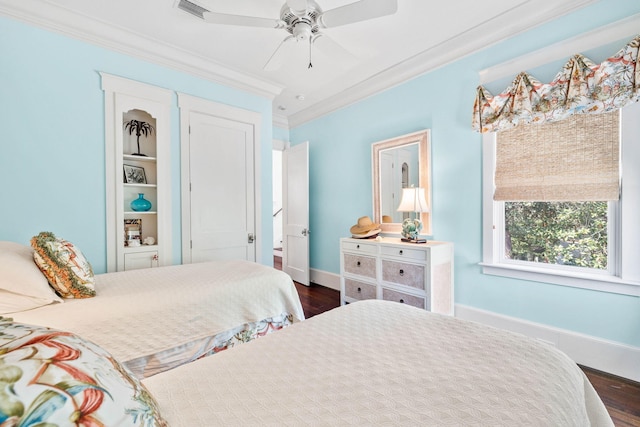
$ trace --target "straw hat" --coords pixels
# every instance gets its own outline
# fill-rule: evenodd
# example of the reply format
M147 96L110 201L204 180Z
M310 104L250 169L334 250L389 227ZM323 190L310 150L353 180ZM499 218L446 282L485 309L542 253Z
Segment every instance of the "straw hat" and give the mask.
M372 230L378 229L380 226L380 224L374 223L368 216L364 216L359 218L357 224L352 226L349 231L353 234L365 234Z
M352 238L363 239L373 237L378 235L381 231L381 229L377 228L378 229L374 229L362 234L352 234Z

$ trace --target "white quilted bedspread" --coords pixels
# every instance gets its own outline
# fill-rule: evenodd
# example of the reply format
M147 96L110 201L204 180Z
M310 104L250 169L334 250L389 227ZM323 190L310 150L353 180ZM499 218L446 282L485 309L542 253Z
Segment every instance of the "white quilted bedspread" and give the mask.
M161 412L172 427L232 425L243 426L354 425L471 426L613 426L603 404L582 372L566 355L551 346L520 335L390 302L370 300L341 307L210 358L206 358L143 380L159 403Z
M10 315L16 322L41 325L73 332L102 346L121 362L154 354L249 323L286 313L292 314L295 321L304 320L304 314L295 286L287 274L266 266L246 261L216 261L96 275L96 298L72 300Z

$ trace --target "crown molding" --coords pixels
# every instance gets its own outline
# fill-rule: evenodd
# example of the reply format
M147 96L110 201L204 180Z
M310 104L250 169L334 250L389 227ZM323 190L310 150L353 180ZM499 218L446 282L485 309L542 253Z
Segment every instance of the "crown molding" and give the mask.
M598 0L569 0L561 2L554 0L545 0L546 7L531 8L530 0L526 0L500 15L479 24L467 31L438 44L401 63L380 72L306 109L288 116L273 113L273 124L287 129L295 127L333 112L444 66L483 49L593 3ZM280 84L236 70L206 58L125 29L113 26L99 20L41 0L0 0L0 14L8 16L30 24L121 53L273 100L286 88ZM482 70L487 75L491 75L495 69ZM637 25L637 20L627 25ZM501 67L508 67L505 62Z
M111 25L96 19L41 0L0 0L0 14L82 41L176 70L273 100L284 89L282 85L232 69L214 61L131 31Z
M598 0L574 0L559 2L555 0L546 0L547 7L532 8L528 1L522 2L502 14L480 23L471 29L441 42L405 61L387 69L337 94L306 109L289 116L289 124L292 128L331 113L383 91L399 85L419 76L430 72L510 38L596 2Z
M289 129L289 120L287 116L281 114L273 113L273 125L280 128Z
M621 20L578 35L544 48L479 71L481 85L499 79L510 76L515 77L519 72L532 69L543 64L570 57L575 54L629 37L633 37L640 34L640 14L635 14Z

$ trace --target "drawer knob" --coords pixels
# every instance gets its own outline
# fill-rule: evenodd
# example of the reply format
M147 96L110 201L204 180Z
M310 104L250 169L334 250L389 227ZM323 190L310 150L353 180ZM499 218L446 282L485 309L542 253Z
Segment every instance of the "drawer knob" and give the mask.
M400 299L399 301L400 303L404 303L404 299Z
M360 292L362 291L360 287L358 287L357 290L358 293L362 293Z
M404 270L402 269L399 270L399 275L402 276L404 276Z
M399 250L399 254L402 255L403 255L403 250Z
M357 266L361 266L361 262L359 261L357 261Z
M358 250L360 247L359 243L356 247Z

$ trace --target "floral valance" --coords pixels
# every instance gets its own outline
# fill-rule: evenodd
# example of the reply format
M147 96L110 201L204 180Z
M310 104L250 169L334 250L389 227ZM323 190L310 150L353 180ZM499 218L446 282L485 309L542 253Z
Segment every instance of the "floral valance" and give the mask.
M506 90L494 97L483 86L478 86L472 123L473 129L480 132L496 132L516 126L519 122L530 123L541 123L557 121L577 113L599 113L611 111L640 100L640 69L639 62L640 34L630 42L614 56L609 58L600 64L595 64L583 55L577 54L568 61L552 82L544 84L525 72L520 73Z

